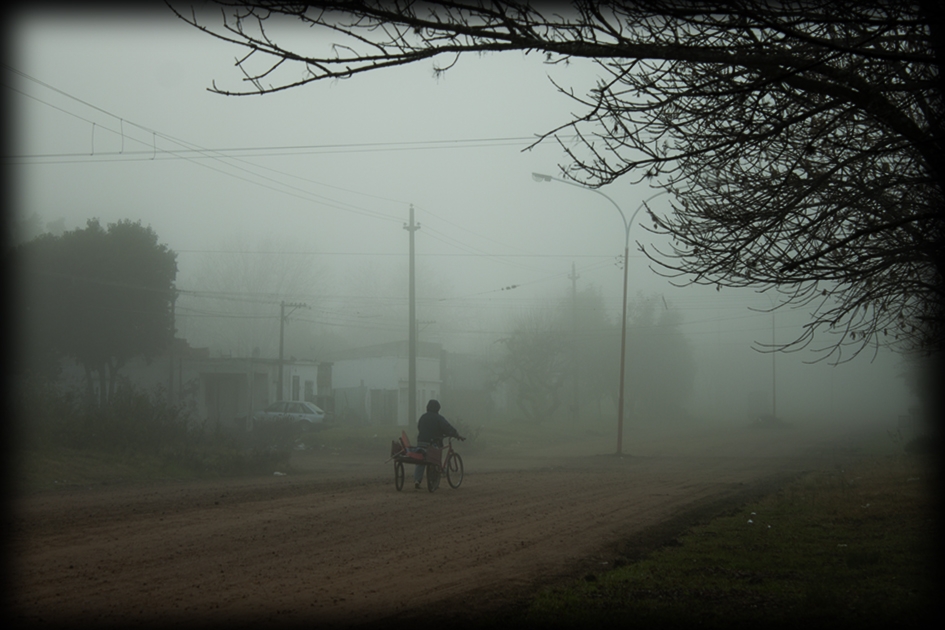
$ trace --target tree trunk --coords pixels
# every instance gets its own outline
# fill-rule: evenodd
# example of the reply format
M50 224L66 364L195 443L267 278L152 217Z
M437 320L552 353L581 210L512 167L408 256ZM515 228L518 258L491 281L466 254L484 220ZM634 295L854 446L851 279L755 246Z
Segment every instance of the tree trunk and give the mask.
M93 370L87 365L83 364L84 372L85 370L86 394L86 403L89 404L94 400L94 395L93 378L92 374Z
M106 408L107 402L107 377L105 365L101 365L98 370L99 374L99 408L103 410Z

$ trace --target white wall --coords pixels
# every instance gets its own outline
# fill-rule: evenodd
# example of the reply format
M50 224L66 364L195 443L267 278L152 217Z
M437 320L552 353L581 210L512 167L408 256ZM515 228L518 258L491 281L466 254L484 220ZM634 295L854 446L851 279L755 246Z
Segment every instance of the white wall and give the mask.
M409 398L407 388L409 376L408 358L399 357L375 357L373 358L343 359L333 362L332 371L332 387L340 389L364 386L368 397L364 404L370 414L370 389L396 390L398 394L397 421L398 426L407 426L417 418L425 409L427 399L439 397L441 389L439 358L417 357L417 400L418 410L411 414L407 407Z
M407 372L407 360L394 357L383 357L379 358L370 358L350 359L335 361L332 367L332 388L344 388L365 386L371 389L398 389L401 375L406 376Z

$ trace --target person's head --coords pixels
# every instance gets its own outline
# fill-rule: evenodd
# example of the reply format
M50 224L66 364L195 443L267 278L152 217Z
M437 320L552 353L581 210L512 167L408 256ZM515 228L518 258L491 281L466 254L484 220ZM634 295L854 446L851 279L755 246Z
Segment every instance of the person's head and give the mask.
M427 412L437 413L441 407L440 403L436 399L431 399L427 404L426 408Z

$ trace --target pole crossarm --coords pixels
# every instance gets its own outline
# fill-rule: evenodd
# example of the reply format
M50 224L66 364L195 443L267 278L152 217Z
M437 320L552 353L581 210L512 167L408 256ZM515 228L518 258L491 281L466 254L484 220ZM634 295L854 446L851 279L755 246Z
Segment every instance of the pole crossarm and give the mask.
M295 310L299 308L308 308L308 305L304 303L282 303L284 308L292 308L288 312L284 313L283 317L288 318L291 313Z

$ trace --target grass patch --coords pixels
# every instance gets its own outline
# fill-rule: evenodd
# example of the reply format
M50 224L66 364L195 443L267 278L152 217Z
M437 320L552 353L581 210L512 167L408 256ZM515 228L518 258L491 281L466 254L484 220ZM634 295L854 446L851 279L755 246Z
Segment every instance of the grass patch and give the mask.
M119 385L106 407L100 407L77 392L60 392L48 382L23 380L14 387L17 418L11 488L26 493L72 487L258 474L288 464L295 428L274 427L272 432L248 435L236 430L193 421L191 409L169 403L163 391L147 392L125 383Z
M27 449L17 455L18 464L15 482L18 491L29 493L59 489L163 480L184 480L197 478L197 474L193 471L157 456L134 453L119 454L85 449L77 449L59 446L42 449Z
M389 449L390 440L400 437L401 427L368 425L352 426L338 425L326 428L317 428L302 435L299 440L310 450L367 452L375 453Z
M921 627L939 594L934 588L936 566L933 552L931 491L927 483L931 472L927 462L908 456L864 458L835 471L811 473L772 496L691 530L674 544L657 550L643 560L600 574L590 574L575 583L542 591L513 625L536 627L597 627L621 624L714 628L745 627L762 623L769 627Z

